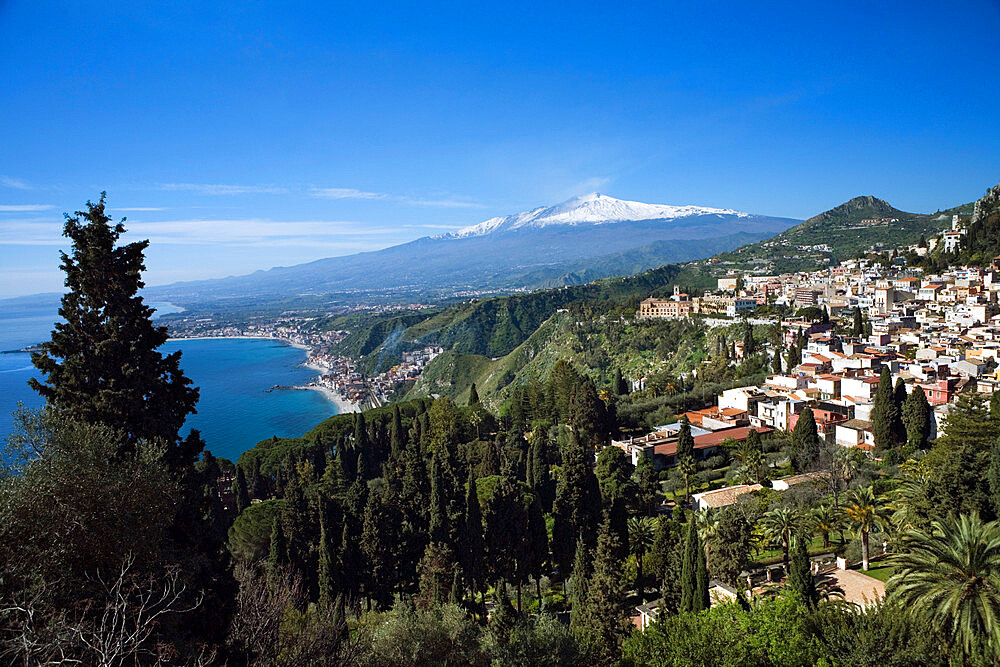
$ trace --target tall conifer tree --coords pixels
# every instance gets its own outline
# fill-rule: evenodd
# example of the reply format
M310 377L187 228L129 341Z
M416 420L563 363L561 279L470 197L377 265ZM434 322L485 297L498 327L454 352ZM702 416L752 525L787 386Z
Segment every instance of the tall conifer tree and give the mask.
M125 232L124 220L114 224L105 212L105 192L96 204L87 202L87 209L66 217L63 234L72 240L72 253L61 253L67 293L62 298L58 321L49 341L42 344L40 351L32 354L32 362L46 377L43 383L33 378L28 383L43 396L52 409L80 422L105 424L121 431L130 445L142 440L157 440L167 445L166 461L175 466L193 465L200 451L189 451L178 442L178 434L187 416L194 412L199 393L180 369L181 351L164 356L157 349L168 339L167 328L152 325L153 311L137 293L144 285L141 277L148 240L117 246L120 235Z

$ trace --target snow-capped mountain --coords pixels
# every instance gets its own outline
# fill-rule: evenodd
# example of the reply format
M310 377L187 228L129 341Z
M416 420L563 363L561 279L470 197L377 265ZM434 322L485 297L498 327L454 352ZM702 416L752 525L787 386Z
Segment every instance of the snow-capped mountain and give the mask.
M496 218L442 236L426 237L376 251L323 259L290 267L279 267L245 276L152 288L147 293L180 304L191 299L289 297L296 295L349 294L351 300L391 298L404 293L435 296L479 290L526 288L583 281L608 276L630 274L667 263L700 258L769 237L801 221L756 215L729 209L694 206L669 206L623 200L591 193L553 206Z
M749 214L734 210L690 205L678 206L645 203L618 199L597 193L592 193L572 198L555 206L541 207L509 216L496 217L442 236L446 238L463 238L528 228L541 228L553 225L607 224L629 221L670 220L700 216L719 216L749 218Z

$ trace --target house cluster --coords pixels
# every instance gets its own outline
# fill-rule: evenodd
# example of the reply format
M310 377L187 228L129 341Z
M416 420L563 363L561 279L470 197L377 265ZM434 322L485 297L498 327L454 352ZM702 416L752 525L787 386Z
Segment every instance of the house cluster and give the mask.
M745 411L728 411L711 408L686 413L691 424L691 431L694 442L694 456L697 461L718 454L724 443L745 441L752 429L764 434L771 432L774 428L767 426L752 426L746 416ZM658 471L676 465L680 422L657 427L653 432L644 436L611 441L611 445L623 450L635 466L641 458L648 458Z
M751 297L722 293L718 294L709 292L699 297L692 297L680 292L679 287L675 287L673 295L668 299L650 297L641 302L637 317L641 319L651 319L664 318L671 319L684 318L696 314L721 314L733 317L752 312L759 302ZM720 278L720 285L732 280L734 292L738 279Z

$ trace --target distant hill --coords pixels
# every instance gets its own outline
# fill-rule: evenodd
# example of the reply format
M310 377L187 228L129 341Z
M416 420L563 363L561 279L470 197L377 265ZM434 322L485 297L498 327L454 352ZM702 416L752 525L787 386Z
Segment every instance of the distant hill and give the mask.
M251 297L258 299L287 299L294 296L354 293L356 300L374 300L381 296L403 293L438 297L459 291L526 288L562 283L586 282L595 278L645 270L669 262L680 262L729 250L756 239L768 237L795 224L797 220L754 215L729 209L648 204L595 194L578 197L558 205L488 220L447 235L428 237L377 251L324 259L290 267L279 267L239 277L183 283L147 289L148 297L181 303ZM634 256L617 255L644 248Z
M769 239L728 252L723 252L712 258L713 262L761 272L772 273L806 270L829 265L871 250L897 248L916 243L921 236L931 236L948 227L954 214L966 216L972 213L972 203L929 214L910 213L897 209L884 200L869 195L856 197L834 208L819 214Z
M900 211L881 199L867 196L853 199L769 238L700 260L670 264L627 277L606 278L574 285L573 273L553 275L550 288L527 293L475 300L437 310L416 321L392 321L392 335L383 337L392 343L392 350L375 343L388 325L377 317L371 328L356 321L345 350L367 349L380 364L389 364L403 347L438 343L453 352L434 361L411 395L423 392L459 395L471 380L487 388L503 384L552 343L538 344L540 327L559 309L576 302L634 302L653 294L665 295L676 284L696 289L715 288L716 279L733 269L772 273L818 269L876 246L887 248L915 243L922 234L930 235L949 225L953 214L966 215L972 213L972 203L931 214L916 214ZM653 256L665 247L657 244L607 256L601 261L590 259L590 266L628 266L630 256L638 262L654 261ZM540 270L532 276L533 281L546 277Z

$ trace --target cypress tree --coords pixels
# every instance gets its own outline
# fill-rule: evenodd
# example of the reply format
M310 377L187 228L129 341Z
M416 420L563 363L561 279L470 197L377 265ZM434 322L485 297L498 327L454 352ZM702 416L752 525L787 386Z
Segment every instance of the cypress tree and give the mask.
M586 598L591 569L591 552L581 537L576 544L570 583L571 613L571 623L574 627L578 625L584 606Z
M774 373L778 374L782 374L783 370L782 365L782 360L781 351L780 347L775 347L774 354L772 361L772 369Z
M465 512L465 549L463 553L463 568L469 588L475 591L482 591L485 583L484 571L485 567L485 549L483 529L483 521L476 480L473 472L470 468L467 485Z
M902 378L898 378L894 387L893 400L894 406L892 427L894 435L894 442L898 445L906 444L907 438L907 432L903 418L903 411L906 400L908 396L905 383Z
M681 576L681 597L679 611L684 612L698 611L698 562L699 558L698 554L701 549L700 541L697 532L695 516L689 516L685 540Z
M709 576L707 568L705 548L696 530L697 557L696 570L696 587L692 611L698 612L710 608L709 580Z
M1000 517L1000 438L993 440L991 446L989 467L987 471L987 480L989 485L990 495L990 500L994 515Z
M744 323L743 346L743 353L744 359L752 357L756 352L756 343L754 337L753 326L748 319Z
M621 655L621 642L630 627L626 617L625 604L626 594L621 561L617 554L621 551L617 536L607 520L600 528L594 560L593 572L589 580L582 610L577 619L577 626L591 641L599 654L599 664L614 664Z
M616 369L615 384L615 393L618 395L624 395L629 393L629 386L624 377L620 369Z
M320 606L326 608L334 602L336 557L335 548L331 542L332 538L328 505L328 501L321 498L319 502L319 517L320 531L318 555L318 601Z
M270 540L269 558L268 561L269 569L272 574L276 572L279 567L287 563L287 543L282 526L282 521L278 515L273 519Z
M472 383L470 389L468 404L471 408L472 407L479 405L480 401L476 385L475 383Z
M690 423L687 417L683 416L681 419L675 458L676 462L686 457L694 458L694 440L691 431Z
M250 505L250 500L247 482L245 474L241 466L237 465L235 478L233 488L236 503L237 511L241 512Z
M401 454L405 446L403 430L400 411L398 405L393 405L393 409L390 436L390 454L395 461Z
M547 527L540 502L536 496L527 509L527 520L524 552L519 560L519 565L524 573L534 578L536 583L536 596L541 604L541 590L540 581L543 567L549 556Z
M582 536L586 543L593 544L601 505L601 498L597 480L593 468L593 459L577 440L575 431L569 431L569 437L565 448L561 473L557 486L553 510L554 520L552 552L557 562L565 571L573 560L575 539Z
M860 307L854 307L853 320L851 332L852 337L859 337L863 335L864 331L864 325L862 317L862 313Z
M931 428L931 410L924 391L918 384L907 397L902 411L907 437L907 441L910 446L920 449L927 449Z
M813 608L819 600L819 595L810 568L810 561L806 548L806 540L800 536L795 538L786 583L790 588L798 593L802 600L808 607Z
M46 378L43 383L32 377L28 384L44 398L51 409L79 422L104 424L122 432L129 447L141 440L160 441L167 445L166 462L173 466L191 466L201 451L190 451L178 442L178 434L188 414L194 413L199 394L180 368L181 351L162 356L157 350L168 339L167 328L152 325L153 311L137 293L144 285L141 275L144 270L144 254L148 240L115 247L124 230L124 219L114 225L105 212L105 192L96 205L87 201L87 211L77 211L74 217L67 216L62 234L72 240L72 254L60 253L68 291L62 298L59 314L62 319L38 352L32 353L32 362ZM188 444L200 444L200 438Z
M345 595L349 597L355 596L360 592L361 574L360 559L357 546L358 537L353 534L350 526L351 522L344 518L339 549L339 571Z
M876 447L883 450L892 449L898 444L896 440L897 434L896 425L897 419L895 398L890 369L883 365L877 390L873 402L873 406L871 415L872 427Z
M508 463L484 509L486 561L492 572L494 581L508 582L514 580L518 545L525 537L526 521L526 514L517 481Z
M353 448L358 456L369 449L369 440L366 422L363 412L358 412L355 421L354 437L353 442Z
M446 545L450 543L448 525L449 525L446 483L442 469L440 450L436 450L431 458L430 477L429 537L431 542Z
M812 410L807 406L800 415L792 433L792 440L790 456L794 469L800 472L807 470L818 458L821 450L821 444Z

